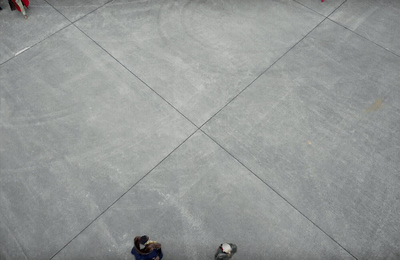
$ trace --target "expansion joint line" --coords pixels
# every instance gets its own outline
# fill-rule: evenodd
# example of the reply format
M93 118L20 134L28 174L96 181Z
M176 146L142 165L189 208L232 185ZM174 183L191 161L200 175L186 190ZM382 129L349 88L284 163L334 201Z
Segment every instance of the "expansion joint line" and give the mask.
M75 27L80 31L87 37L91 40L100 48L106 53L120 65L127 71L141 82L148 88L153 92L165 102L172 108L176 111L189 122L193 125L198 129L200 129L201 128L194 123L180 111L167 100L160 94L143 80L132 71L128 68L115 57L104 48L87 34L74 24Z
M287 199L274 188L261 178L254 172L237 158L220 144L214 139L206 133L201 129L200 130L227 153L244 167L269 188L280 197L294 209L317 228L324 234L328 237L341 248L351 256L355 259L357 259L357 257L353 255L350 251L343 246L336 240L308 217L297 208ZM348 0L346 0L320 22L294 45L266 69L259 75L247 86L228 102L208 120L203 124L200 128L206 124L218 114L227 106L234 100L243 92L248 88L259 78L265 73L280 60L288 53L293 49L301 42L327 19L333 13L344 4Z
M251 82L243 89L231 99L220 109L204 123L199 127L201 128L211 120L218 114L233 101L242 93L248 88L258 79L285 56L301 42L318 27L326 20L329 18L327 17L326 17L320 22L304 36L296 43L291 47L282 55L269 66L262 72ZM330 15L343 5L347 0L345 0L342 4L335 9Z
M294 205L274 188L265 181L254 172L231 153L214 139L202 130L200 130L222 149L227 153L235 160L251 173L260 181L263 183L271 190L275 193L288 204L296 211L301 215L314 226L318 229L324 234L328 237L336 244L351 256L355 259L357 260L359 259L355 256L330 235L303 213Z
M77 234L67 243L52 256L49 260L53 259L56 256L64 249L74 240L87 229L103 215L112 207L124 196L130 191L139 183L144 179L156 168L168 158L188 140L197 132L200 130L198 129L197 129L192 133L168 154L161 160L143 176L136 182L123 193L113 202L106 208L96 217L85 227Z

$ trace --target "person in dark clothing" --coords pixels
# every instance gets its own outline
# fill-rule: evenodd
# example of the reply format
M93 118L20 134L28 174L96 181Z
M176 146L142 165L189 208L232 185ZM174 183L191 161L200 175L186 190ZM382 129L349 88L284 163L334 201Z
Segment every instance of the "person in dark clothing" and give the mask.
M132 253L134 255L136 260L161 260L163 256L163 254L161 248L161 244L155 241L151 241L148 236L144 235L145 236L138 236L134 238L134 246L131 251L131 255Z
M216 254L215 255L215 260L219 260L230 259L237 251L237 247L235 244L229 243L224 243L220 245L220 246L217 250Z

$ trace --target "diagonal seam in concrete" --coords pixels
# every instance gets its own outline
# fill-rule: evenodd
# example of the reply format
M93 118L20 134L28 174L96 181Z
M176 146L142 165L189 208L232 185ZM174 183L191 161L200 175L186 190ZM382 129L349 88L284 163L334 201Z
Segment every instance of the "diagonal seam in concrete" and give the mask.
M248 170L250 172L270 189L280 197L295 210L317 228L333 241L335 243L355 259L359 259L355 256L348 250L337 241L314 222L303 213L297 208L287 199L283 196L275 189L270 185L262 179L255 173L243 163L232 154L225 148L205 132L204 131L200 129L204 134L220 147L235 160Z
M88 15L94 12L111 2L113 1L111 0L110 0L107 2L100 6L99 6L93 10L86 14L81 17L75 21L73 22L70 20L63 14L57 9L53 6L46 0L44 0L46 3L50 5L53 9L59 13L64 17L71 23L73 24L80 20L84 18Z
M282 55L269 66L262 72L251 82L235 96L232 98L220 109L212 116L205 122L199 127L201 128L211 120L218 114L234 100L242 93L248 88L259 78L264 74L273 66L284 57L288 53L294 48L301 42L321 24L327 19L329 19L326 17L312 29L304 36L297 42L291 47ZM340 6L335 9L332 13L343 5L346 1L344 1Z
M72 25L72 23L69 23L69 24L61 28L53 33L49 35L43 39L36 43L31 46L27 47L24 49L18 52L13 56L7 60L1 63L0 66L1 66L12 60L19 55L24 52L29 50L30 49L46 40L59 32Z
M176 147L167 155L161 160L151 169L135 183L124 192L113 202L104 210L96 217L84 228L77 234L52 256L49 260L53 259L56 255L57 255L82 233L88 228L98 219L105 213L115 204L126 194L131 190L140 182L145 178L156 168L163 162L180 147L196 133L200 129L197 129L192 133L181 143Z
M13 238L16 242L18 246L23 254L26 260L28 260L29 259L23 247L17 238L17 237L14 236L13 233L7 225L5 223L5 226L10 234L11 234ZM3 214L0 211L1 217L1 219L5 219Z
M349 31L366 40L381 48L386 51L398 57L400 57L400 55L397 54L381 45L373 41L358 33L343 25L333 20L328 17L327 18L327 19Z
M192 124L198 129L200 129L201 128L194 123L180 111L175 107L167 100L156 91L149 85L143 80L128 68L106 50L98 43L83 31L77 26L78 25L73 24L75 27L87 37L91 40L100 48L118 63L124 68L141 82L170 106L182 116Z

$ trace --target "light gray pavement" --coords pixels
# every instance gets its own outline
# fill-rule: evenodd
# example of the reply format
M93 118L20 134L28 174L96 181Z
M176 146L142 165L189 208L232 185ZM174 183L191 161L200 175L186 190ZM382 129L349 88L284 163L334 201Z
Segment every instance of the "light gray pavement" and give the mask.
M0 259L135 259L130 254L134 236L146 234L163 244L165 259L211 259L219 243L232 242L238 245L237 259L400 259L400 6L398 1L332 0L225 1L114 1L32 0L26 21L18 11L11 12L5 0L0 0L0 100Z

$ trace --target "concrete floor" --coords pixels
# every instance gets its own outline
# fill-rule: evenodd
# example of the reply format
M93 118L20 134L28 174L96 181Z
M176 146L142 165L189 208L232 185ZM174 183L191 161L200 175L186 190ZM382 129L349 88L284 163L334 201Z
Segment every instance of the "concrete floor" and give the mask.
M400 1L396 0L295 0L214 0L210 1L168 0L89 0L32 0L26 21L18 11L11 12L5 0L0 1L0 119L0 259L135 259L130 254L134 236L146 234L163 245L164 259L212 259L217 246L224 241L238 244L237 259L400 259Z

